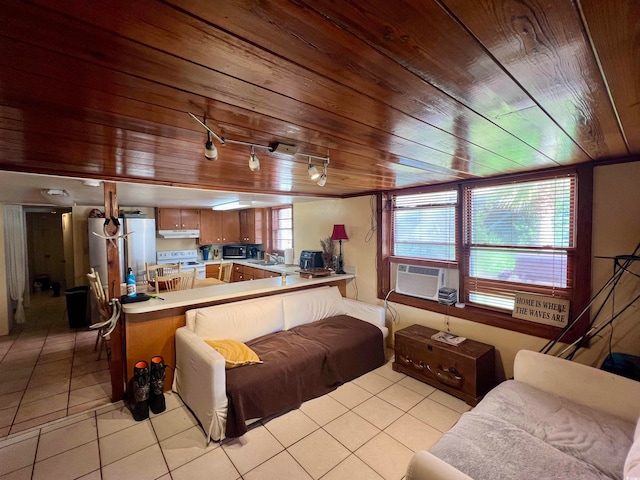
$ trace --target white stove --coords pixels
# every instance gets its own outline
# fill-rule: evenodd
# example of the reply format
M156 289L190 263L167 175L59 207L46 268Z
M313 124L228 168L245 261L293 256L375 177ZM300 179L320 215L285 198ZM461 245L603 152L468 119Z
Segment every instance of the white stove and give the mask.
M204 263L198 260L198 250L179 250L177 251L161 251L157 252L157 264L173 264L180 263L182 271L190 271L194 269L196 270L196 279L206 279L206 268Z

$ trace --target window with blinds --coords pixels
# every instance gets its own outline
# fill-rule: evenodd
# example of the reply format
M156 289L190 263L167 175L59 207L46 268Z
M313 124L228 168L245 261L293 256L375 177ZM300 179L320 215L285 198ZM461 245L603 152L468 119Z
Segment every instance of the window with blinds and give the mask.
M456 261L456 209L458 201L458 190L448 190L443 191L406 195L397 195L393 197L393 219L392 224L393 256L448 261Z
M463 253L465 257L464 290L467 303L509 311L513 309L515 292L519 291L567 298L571 296L576 224L576 178L574 174L561 177L486 186L468 186L463 189Z
M286 207L274 208L272 210L272 219L271 226L272 232L272 248L277 251L283 251L284 249L293 248L293 222L292 209L291 205Z

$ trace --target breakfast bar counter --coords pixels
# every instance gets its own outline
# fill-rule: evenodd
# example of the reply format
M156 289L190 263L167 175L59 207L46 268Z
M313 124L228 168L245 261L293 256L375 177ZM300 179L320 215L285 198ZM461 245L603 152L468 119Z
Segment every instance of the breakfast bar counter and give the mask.
M344 297L346 293L346 282L355 276L351 274L335 275L308 279L290 274L283 279L279 277L240 282L235 282L172 292L161 292L158 299L154 298L147 301L124 304L122 310L122 318L124 333L124 348L127 386L132 375L134 364L140 360L150 361L151 356L162 355L167 365L165 389L170 390L173 378L173 367L175 363L175 330L185 325L185 312L192 309L282 293L326 285L338 287Z

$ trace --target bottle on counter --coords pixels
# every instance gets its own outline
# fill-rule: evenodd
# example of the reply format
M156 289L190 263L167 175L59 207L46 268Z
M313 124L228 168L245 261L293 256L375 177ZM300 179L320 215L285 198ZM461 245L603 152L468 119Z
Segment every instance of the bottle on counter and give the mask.
M286 285L286 274L283 272L281 275L281 283L282 285Z
M129 266L128 271L126 278L126 284L127 296L131 297L135 297L136 295L136 280L135 276L132 271L132 267L131 269Z

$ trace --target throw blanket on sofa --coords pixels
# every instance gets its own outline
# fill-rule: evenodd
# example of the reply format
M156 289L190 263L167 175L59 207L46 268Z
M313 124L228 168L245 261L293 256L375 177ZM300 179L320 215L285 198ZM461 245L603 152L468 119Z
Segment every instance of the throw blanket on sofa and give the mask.
M510 380L493 389L473 411L465 413L454 427L443 436L430 452L476 480L515 479L525 478L555 480L575 479L588 480L622 479L625 458L633 440L634 425L622 419L597 411L550 393L544 392L521 382Z
M288 330L266 335L247 342L248 346L257 353L263 363L227 370L226 375L227 396L229 400L225 436L238 437L247 432L246 421L255 418L262 418L297 408L305 401L330 392L343 383L347 382L384 364L384 352L382 331L374 325L345 315L341 315L298 326Z

